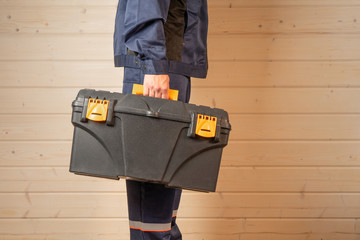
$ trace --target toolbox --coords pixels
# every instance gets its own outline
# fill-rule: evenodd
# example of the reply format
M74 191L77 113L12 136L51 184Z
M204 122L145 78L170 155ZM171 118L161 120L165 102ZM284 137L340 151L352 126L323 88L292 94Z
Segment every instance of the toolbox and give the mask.
M227 145L231 127L227 112L221 109L199 106L171 100L137 95L127 94L89 89L81 89L73 103L72 122L74 129L70 167L70 172L83 175L115 179L123 178L164 184L171 187L208 192L215 192L223 148Z

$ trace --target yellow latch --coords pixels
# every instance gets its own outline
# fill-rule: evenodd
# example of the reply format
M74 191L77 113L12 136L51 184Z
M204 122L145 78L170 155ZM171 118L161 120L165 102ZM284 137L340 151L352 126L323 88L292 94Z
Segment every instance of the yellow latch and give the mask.
M94 99L90 98L88 104L86 118L91 120L94 121L106 121L109 103L109 101L107 100Z
M132 94L141 95L143 95L143 85L137 84L133 84L133 89ZM174 101L178 100L178 92L179 92L178 90L170 89L169 90L169 99L172 100L176 100Z
M217 120L217 119L218 118L205 115L198 114L197 119L196 131L196 135L203 137L212 138L210 137L215 137L216 128Z

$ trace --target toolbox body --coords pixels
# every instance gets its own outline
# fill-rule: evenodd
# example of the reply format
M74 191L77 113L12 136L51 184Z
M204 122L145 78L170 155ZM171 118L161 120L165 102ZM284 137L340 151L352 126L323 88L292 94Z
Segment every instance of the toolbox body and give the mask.
M224 110L169 100L144 96L103 91L97 91L90 89L82 89L72 104L73 109L72 118L74 129L70 168L70 172L78 174L116 179L123 178L159 183L172 187L209 192L215 192L223 147L227 145L229 134L231 128L228 115Z

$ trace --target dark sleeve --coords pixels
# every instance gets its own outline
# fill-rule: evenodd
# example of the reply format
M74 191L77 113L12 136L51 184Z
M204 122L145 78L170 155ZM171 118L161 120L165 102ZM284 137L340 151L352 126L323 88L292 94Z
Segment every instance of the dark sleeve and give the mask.
M168 63L166 55L166 47L164 30L164 26L168 13L170 0L129 0L127 3L124 22L124 28L125 44L128 49L137 53L138 53L144 64L142 67L144 72L150 74L168 74Z

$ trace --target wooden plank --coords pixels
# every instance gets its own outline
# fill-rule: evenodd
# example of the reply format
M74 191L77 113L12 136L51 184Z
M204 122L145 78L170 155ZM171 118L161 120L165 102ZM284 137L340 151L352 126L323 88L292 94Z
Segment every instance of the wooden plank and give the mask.
M0 119L0 124L1 128L0 137L1 140L68 140L72 140L73 127L71 123L71 117L68 113L67 115L9 115L5 116L3 115Z
M9 101L14 108L20 108L18 112L13 110L8 112L17 113L27 113L36 114L40 113L44 114L61 113L71 113L72 109L71 105L72 101L76 99L77 94L81 88L19 88L7 88L2 90L7 93L11 92L14 95L8 94L1 96L0 101ZM120 88L110 88L105 90L111 91L120 92L123 90ZM38 111L37 108L43 109ZM12 96L17 96L15 98Z
M67 87L90 88L100 88L117 86L118 88L122 88L123 68L115 68L112 60L109 61L36 61L14 62L2 62L0 65L0 86L5 87Z
M0 33L69 33L113 33L115 20L116 6L102 6L64 7L43 7L45 6L29 7L25 8L22 6L20 7L11 7L1 8L0 13Z
M356 240L360 237L359 236L358 234L350 234L336 233L330 232L332 233L312 234L312 233L304 235L303 233L293 234L286 234L266 233L246 234L242 234L240 235L242 240L257 240L261 239L278 240L290 240L288 239L295 240L317 240L319 239L336 240L340 239L345 240Z
M338 114L351 113L360 113L360 88L236 88L193 88L190 102L200 105L221 108L232 114L242 113L334 113ZM29 113L33 114L72 113L71 103L75 98L80 88L5 88L0 90L0 99L2 103L0 114ZM111 88L106 90L121 92L121 88Z
M299 8L299 6L287 7L279 7L270 9L267 7L231 8L227 7L221 8L209 8L209 34L240 33L331 33L348 33L358 31L360 27L357 23L360 18L360 7L339 6L334 9L334 6L320 7L309 6ZM4 7L0 9L0 33L15 33L19 32L24 33L113 33L116 10L116 6L79 6L55 7L33 6L28 8L20 7Z
M196 88L192 90L191 102L201 105L220 108L224 109L232 114L241 113L338 113L356 113L360 112L360 106L357 104L360 100L360 89L311 88L235 88Z
M17 142L2 142L0 145L0 166L69 166L70 162L70 157L72 142L70 141L33 141L21 141Z
M359 184L360 178L356 172L360 170L355 168L351 169L346 167L342 168L338 167L320 168L308 168L302 167L290 168L292 167L248 168L222 167L220 173L217 189L222 192L243 191L256 192L260 191L280 192L284 191L295 192L360 192L360 186ZM332 186L327 186L328 183Z
M230 36L214 35L209 38L209 59L214 60L232 60L230 61L243 60L247 61L256 60L287 60L291 61L296 60L302 60L306 61L313 60L356 60L360 58L360 53L357 49L360 44L360 35L354 34L306 34L302 35L273 35L269 36L265 35L261 36L257 35L228 35Z
M299 192L303 193L308 192L336 192L340 193L353 192L359 192L360 171L360 167L222 167L220 170L219 179L217 187L217 192ZM97 178L97 177L80 176L69 172L69 167L0 167L0 191L3 192L110 192L125 190L123 185L124 181Z
M305 61L314 60L360 60L360 34L321 34L283 35L213 35L208 38L209 56L210 60L232 61L287 60L301 60ZM2 34L0 41L0 61L9 60L15 61L22 60L111 60L113 57L113 39L112 34Z
M286 141L230 141L228 145L223 152L221 166L360 166L360 142L348 141L294 141L290 142ZM3 141L0 145L0 166L5 167L10 167L45 166L50 167L54 166L61 167L65 167L69 166L72 141L66 141Z
M271 1L265 0L209 0L208 3L209 7L227 7L231 8L242 7L266 7L289 6L338 6L351 5L360 6L360 0L344 0L340 1L336 0L322 0L318 1L308 0L294 0L290 1L286 0L275 0ZM93 0L29 0L25 1L19 0L0 0L0 5L9 7L20 6L25 6L29 7L34 6L116 6L118 1L116 0L101 1Z
M209 239L213 240L220 239L230 240L241 239L265 239L273 240L278 239L309 239L313 240L322 238L335 240L334 236L339 237L343 240L354 239L359 236L358 228L353 227L359 224L356 220L352 219L303 220L291 219L195 219L179 219L178 221L185 238L198 240L205 239ZM128 223L126 219L17 219L12 220L2 219L0 226L1 238L12 239L41 239L45 236L52 239L81 239L128 239Z
M254 141L230 141L223 153L222 166L360 166L360 147L358 142L340 141L284 141L272 141L268 142Z
M261 239L274 240L315 240L321 239L332 240L359 240L359 234L337 233L307 233L309 234L302 233L298 234L268 233L245 233L233 235L225 234L209 234L206 232L197 233L186 234L182 234L183 239L202 240L216 240L220 239L225 240L237 240L241 237L241 240L257 240ZM76 235L70 234L61 234L59 235L51 235L51 239L58 240L63 239L67 239L86 240L90 238L95 238L91 235L81 234L80 237L77 233ZM96 235L96 239L105 240L111 240L115 239L122 240L128 240L129 236L125 234L122 235L101 235L101 237ZM0 235L2 237L7 240L18 240L29 239L29 235ZM44 236L42 235L30 235L32 240L42 240Z
M230 116L230 121L232 128L230 135L230 140L254 140L258 141L263 140L285 140L289 141L298 140L324 140L328 141L343 140L360 140L360 116L356 114L291 114L240 114L242 115L234 114ZM22 115L17 114L13 115L2 115L0 119L0 140L72 140L73 128L70 114L47 114L35 115L29 114Z
M81 60L109 60L113 59L113 38L112 34L73 34L69 35L45 34L40 35L18 34L2 34L0 41L0 51L1 53L0 60Z
M335 62L331 61L313 62L292 61L266 62L227 62L211 61L209 64L209 72L206 79L192 79L192 87L306 87L360 87L358 79L360 78L360 62L356 61L339 61ZM0 65L0 87L73 87L100 88L117 87L121 88L123 73L123 68L115 68L112 60L107 61L30 61L2 62Z
M283 86L288 87L321 87L344 86L349 87L354 86L360 86L358 80L360 76L360 63L356 61L319 61L321 62L313 61L306 62L302 61L281 61L273 62L269 61L259 62L245 61L241 62L233 62L209 61L209 71L207 79L196 79L192 81L192 86L199 87L279 87Z
M360 125L357 115L336 115L338 114L320 115L316 114L312 115L301 114L287 115L246 115L230 115L230 122L232 125L232 130L230 134L230 139L235 140L245 139L250 140L301 140L327 140L331 141L336 140L352 140L359 139L360 135L359 129Z
M279 7L273 8L224 8L209 8L209 34L242 33L240 34L249 33L328 33L332 32L341 33L358 31L357 21L360 19L359 10L355 7L317 7L312 6L304 7L295 6L291 7Z
M117 6L118 0L96 1L98 0L29 0L25 1L17 0L0 0L0 5L6 7L33 7L31 6L41 7L45 6L48 7L69 6L99 6L97 7L104 6ZM346 0L349 1L353 1L350 3L355 3L353 2L357 0Z
M325 194L297 193L293 194L289 193L211 193L207 194L201 193L193 193L185 192L181 198L181 202L178 214L178 218L294 218L321 218L358 218L360 211L360 193L346 194L333 193ZM32 218L128 218L126 193L15 193L2 193L0 197L2 200L0 203L0 219Z

